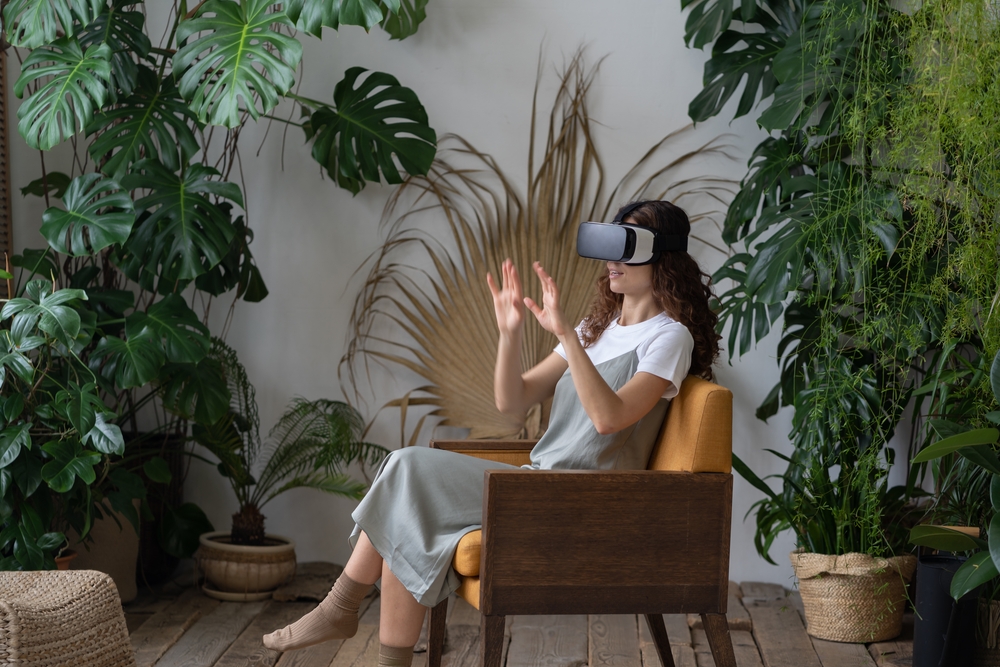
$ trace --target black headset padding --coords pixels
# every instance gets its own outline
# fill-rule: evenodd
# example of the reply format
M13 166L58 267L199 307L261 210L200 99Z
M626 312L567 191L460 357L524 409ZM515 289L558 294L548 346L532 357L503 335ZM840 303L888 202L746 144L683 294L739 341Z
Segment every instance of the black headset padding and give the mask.
M618 212L613 221L614 224L622 223L625 217L626 217L631 213L648 202L644 200L643 201L635 202L626 206Z

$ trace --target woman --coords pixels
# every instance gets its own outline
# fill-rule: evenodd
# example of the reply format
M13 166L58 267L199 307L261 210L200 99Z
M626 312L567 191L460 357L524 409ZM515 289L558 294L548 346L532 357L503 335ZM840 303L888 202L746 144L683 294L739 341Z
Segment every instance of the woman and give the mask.
M598 296L590 314L575 330L560 309L559 288L537 261L533 266L543 290L542 305L523 297L519 275L509 258L503 264L500 286L487 274L500 334L495 374L495 402L502 413L523 416L529 407L553 395L549 428L530 454L532 469L645 469L667 405L688 373L710 378L718 350L717 317L709 308L711 293L706 277L686 251L663 252L654 263L639 265L608 262L608 272L598 280ZM440 450L409 448L392 453L383 463L368 494L353 515L357 525L351 539L355 549L332 591L317 608L296 622L263 638L266 647L286 651L331 639L351 637L357 632L359 603L381 578L380 665L408 667L427 607L433 607L457 588L458 578L449 565L462 535L481 526L483 470L512 467ZM669 235L687 236L691 228L685 212L668 202L650 201L623 206L618 218ZM525 308L560 341L554 352L527 372L522 372L520 354Z

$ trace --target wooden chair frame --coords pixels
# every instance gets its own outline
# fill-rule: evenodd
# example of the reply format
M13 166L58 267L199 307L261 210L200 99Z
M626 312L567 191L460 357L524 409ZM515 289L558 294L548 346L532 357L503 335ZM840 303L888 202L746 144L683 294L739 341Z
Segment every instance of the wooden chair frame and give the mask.
M500 667L506 615L549 614L645 614L663 667L675 667L662 613L700 613L717 667L737 667L725 614L727 609L732 487L732 474L661 471L559 471L489 470L484 476L483 530L480 569L481 653L483 667ZM447 600L432 609L428 642L428 667L440 667L444 641ZM436 441L431 446L454 451L483 450L502 452L530 449L530 441Z

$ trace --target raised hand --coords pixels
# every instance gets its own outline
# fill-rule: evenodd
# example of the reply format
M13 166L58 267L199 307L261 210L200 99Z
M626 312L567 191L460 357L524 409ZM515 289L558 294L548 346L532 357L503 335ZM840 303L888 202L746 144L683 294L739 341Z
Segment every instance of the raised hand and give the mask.
M538 261L533 263L533 267L541 283L542 291L542 308L530 298L524 298L524 303L532 312L543 328L560 338L573 332L573 326L567 322L564 314L561 309L559 301L559 290L553 278L547 274Z
M491 274L487 273L487 282L493 298L496 314L498 329L502 335L508 335L512 333L519 332L523 325L524 317L524 301L522 287L518 273L512 262L509 258L502 263L501 272L501 287L498 288Z

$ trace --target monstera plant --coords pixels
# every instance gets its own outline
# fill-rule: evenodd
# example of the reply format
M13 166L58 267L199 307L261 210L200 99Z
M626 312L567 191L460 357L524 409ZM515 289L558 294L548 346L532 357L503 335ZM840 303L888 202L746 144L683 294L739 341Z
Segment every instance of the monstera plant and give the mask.
M229 173L238 160L240 128L263 117L276 118L278 104L285 99L308 115L303 127L313 155L338 185L356 193L371 181L400 182L406 173L426 173L435 155L436 136L416 95L388 74L351 68L332 92L332 103L290 95L302 56L302 40L342 26L381 27L399 40L413 33L424 18L425 0L292 0L212 0L174 3L163 25L149 26L144 4L129 0L10 0L2 11L5 42L20 50L21 70L12 92L23 100L17 113L20 138L42 155L43 177L23 187L24 194L43 197L47 205L39 227L49 246L12 257L5 273L11 297L0 316L0 568L49 568L69 527L85 537L93 521L112 509L139 523L133 500L146 497L145 481L168 482L171 473L162 458L132 449L121 431L186 434L189 419L211 424L225 415L231 399L222 370L212 358L206 311L215 296L258 301L268 293L249 248L254 235L244 220L244 195ZM171 526L189 526L195 538L169 541L175 553L193 551L205 516L190 506L173 512ZM73 156L60 162L44 153L60 144Z

